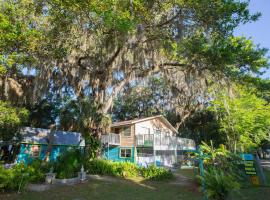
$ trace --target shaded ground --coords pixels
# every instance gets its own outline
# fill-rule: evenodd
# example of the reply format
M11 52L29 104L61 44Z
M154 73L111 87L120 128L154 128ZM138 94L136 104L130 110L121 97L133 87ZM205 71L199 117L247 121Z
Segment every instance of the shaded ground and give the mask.
M70 186L56 186L47 191L41 192L25 192L21 194L11 194L3 196L4 195L0 196L0 199L11 200L31 200L44 199L55 200L53 199L62 200L86 200L90 199L101 200L105 199L108 200L127 200L125 199L133 200L150 199L161 200L165 199L174 200L196 200L203 199L201 195L197 190L196 186L193 184L192 180L179 174L174 180L168 181L148 181L141 179L136 178L136 179L125 180L121 178L92 176L88 182L81 184Z
M151 199L160 200L201 200L202 196L193 180L194 176L193 170L186 169L176 171L176 179L169 181L147 181L140 178L126 180L114 177L100 176L91 176L89 181L85 183L69 186L56 186L47 191L41 192L24 192L20 194L12 194L0 195L0 200L41 200L45 199L54 200L88 200L92 199L99 200L142 200L153 200ZM239 193L233 193L230 198L230 200L270 200L270 171L265 171L269 186L263 187L248 187L241 189Z

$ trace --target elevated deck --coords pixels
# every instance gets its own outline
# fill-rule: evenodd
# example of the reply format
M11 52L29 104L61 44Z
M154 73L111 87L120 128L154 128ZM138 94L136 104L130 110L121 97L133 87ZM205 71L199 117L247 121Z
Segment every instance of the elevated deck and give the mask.
M104 144L114 145L119 146L120 144L120 134L110 133L109 134L105 134L101 136L101 143Z

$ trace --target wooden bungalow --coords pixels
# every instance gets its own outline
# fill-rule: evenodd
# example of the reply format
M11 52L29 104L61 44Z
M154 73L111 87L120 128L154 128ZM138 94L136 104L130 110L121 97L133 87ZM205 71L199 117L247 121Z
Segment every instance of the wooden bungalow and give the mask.
M50 161L55 161L60 154L68 150L73 148L84 149L85 142L80 133L74 132L56 131L52 131L49 129L34 128L26 127L21 130L22 140L20 144L20 149L18 157L16 162L22 162L29 163L33 161L31 160L38 159ZM50 154L47 153L50 152Z

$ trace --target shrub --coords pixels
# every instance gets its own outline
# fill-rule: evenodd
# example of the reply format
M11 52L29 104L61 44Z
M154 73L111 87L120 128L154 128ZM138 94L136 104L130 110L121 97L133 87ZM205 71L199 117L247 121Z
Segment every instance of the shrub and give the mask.
M141 168L137 165L133 163L127 162L115 162L108 160L96 159L87 163L86 167L88 173L93 174L108 175L122 177L136 177L140 175L144 177L145 178L155 180L160 180L169 179L173 177L173 176L172 172L163 168L159 168L154 166L151 166L147 168Z
M112 162L113 161L99 159L95 159L91 161L90 161L86 164L86 168L87 172L91 174L108 175L114 175L113 171Z
M205 184L207 192L206 193L209 199L212 200L226 200L229 194L232 190L238 190L240 187L240 185L234 175L226 174L222 171L224 170L216 169L208 169L207 173L206 171L205 174L204 178L205 180ZM203 181L203 177L199 176L200 180Z
M164 168L159 168L153 165L148 166L150 167L144 168L144 167L140 169L141 174L144 178L154 180L162 180L169 179L173 178L173 175L171 171Z
M134 177L138 176L139 172L139 168L136 164L128 162L114 162L109 160L95 159L96 160L89 161L86 166L87 172L93 174L108 175L122 177Z
M66 152L59 156L57 161L54 166L55 166L56 177L59 178L71 178L76 177L78 172L80 171L81 167L84 163L83 162L83 156L80 151L81 150L75 149L73 149Z
M47 162L42 161L38 159L36 159L28 166L28 170L30 177L30 182L33 183L41 183L45 181L46 172L47 173L49 172L51 167L53 167L53 163Z
M10 169L4 169L3 166L0 166L0 189L3 191L15 191L24 189L28 182L30 182L31 178L29 173L30 169L30 168L26 166L22 163L19 164Z

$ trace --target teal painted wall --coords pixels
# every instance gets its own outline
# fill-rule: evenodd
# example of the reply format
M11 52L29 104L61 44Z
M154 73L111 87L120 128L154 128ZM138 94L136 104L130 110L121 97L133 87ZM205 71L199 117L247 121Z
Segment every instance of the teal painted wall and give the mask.
M36 144L21 144L20 148L20 152L17 159L17 162L23 162L26 164L30 163L35 159L39 159L43 160L45 158L47 147L48 149L48 145L43 144L39 144L40 148L41 148L40 153L38 157L32 157L30 151L31 153L31 149L32 145L38 145ZM50 157L50 161L56 161L58 156L69 149L75 148L72 146L54 145L51 152Z
M107 148L103 148L103 156L104 158L109 160L122 162L126 161L131 162L135 162L135 161L134 157L135 158L134 154L135 152L135 148L133 147L110 147L109 149ZM131 158L121 158L120 155L120 149L122 148L131 148L132 150L132 154Z

